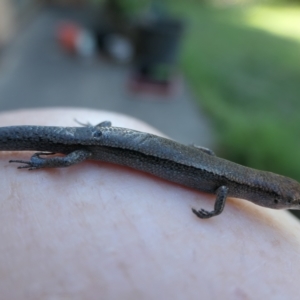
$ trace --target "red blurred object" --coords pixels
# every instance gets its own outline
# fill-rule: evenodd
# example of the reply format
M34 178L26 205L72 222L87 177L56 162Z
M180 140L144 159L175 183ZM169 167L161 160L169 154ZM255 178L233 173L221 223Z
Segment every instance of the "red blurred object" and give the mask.
M77 41L79 36L81 32L81 27L74 23L70 22L65 22L59 25L57 33L58 39L63 48L65 48L68 52L75 53L76 53L77 49Z
M163 82L157 82L145 79L142 76L134 75L129 79L128 86L129 90L134 93L142 93L158 95L163 96L173 96L180 92L182 88L182 84L180 75L175 75L167 81Z

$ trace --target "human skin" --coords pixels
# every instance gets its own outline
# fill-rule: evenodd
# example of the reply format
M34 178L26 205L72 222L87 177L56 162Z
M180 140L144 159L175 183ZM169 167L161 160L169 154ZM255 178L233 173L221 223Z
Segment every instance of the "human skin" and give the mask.
M215 196L180 186L132 169L102 162L87 161L67 168L29 171L16 169L17 165L7 163L11 159L29 159L31 152L0 152L0 191L0 299L264 299L298 299L300 271L300 223L287 212L262 208L242 199L228 199L222 215L203 221L191 213L191 207L212 209ZM142 122L125 116L101 111L62 108L58 109L24 110L0 114L0 126L19 125L38 125L79 126L74 120L95 124L108 119L113 125L159 134L159 132Z

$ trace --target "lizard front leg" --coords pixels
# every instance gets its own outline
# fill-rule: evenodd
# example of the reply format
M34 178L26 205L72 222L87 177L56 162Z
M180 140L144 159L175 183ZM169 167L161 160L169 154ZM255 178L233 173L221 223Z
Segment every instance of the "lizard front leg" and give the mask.
M222 186L218 188L216 194L217 195L216 198L213 211L208 211L203 209L197 210L193 208L192 209L193 213L198 217L202 219L206 219L221 214L224 208L228 192L228 187L224 186Z

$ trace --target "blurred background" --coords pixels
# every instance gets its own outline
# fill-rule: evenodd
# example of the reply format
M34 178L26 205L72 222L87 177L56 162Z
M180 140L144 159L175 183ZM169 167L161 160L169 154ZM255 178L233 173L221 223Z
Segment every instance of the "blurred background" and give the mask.
M218 155L250 167L272 171L300 180L300 2L290 0L257 1L245 0L160 0L0 0L0 110L6 110L35 107L64 106L83 107L116 111L142 119L176 140L185 143L193 143L212 148Z

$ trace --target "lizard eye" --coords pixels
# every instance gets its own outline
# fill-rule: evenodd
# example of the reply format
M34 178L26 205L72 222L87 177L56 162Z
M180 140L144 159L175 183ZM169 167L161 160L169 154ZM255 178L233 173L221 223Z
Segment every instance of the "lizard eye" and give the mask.
M102 136L102 132L99 130L93 132L93 137L98 138L96 137L101 137Z

